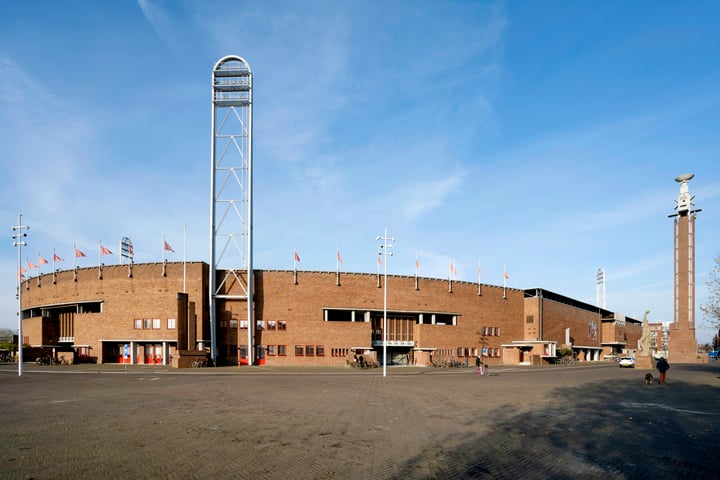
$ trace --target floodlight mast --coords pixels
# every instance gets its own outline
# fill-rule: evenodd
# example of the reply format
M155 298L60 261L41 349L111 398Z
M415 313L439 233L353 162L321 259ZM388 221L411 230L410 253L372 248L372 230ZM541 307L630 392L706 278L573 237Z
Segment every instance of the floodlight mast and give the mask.
M383 377L386 377L387 373L387 257L384 262L384 266L383 295L384 299L383 320ZM388 250L394 246L387 241L395 242L395 239L387 236L387 228L384 228L384 235L378 235L375 239L382 242L379 246L379 250L378 255L388 257L394 254Z
M254 330L253 307L252 218L253 214L252 199L252 74L249 64L239 56L230 55L222 58L214 66L212 78L211 205L209 304L211 339L211 358L215 363L217 354L217 299L247 299L247 346L248 366L253 364L252 334ZM240 294L230 292L230 287L235 282L245 291ZM217 277L217 271L222 271L222 278Z
M23 340L22 317L22 252L22 247L28 245L23 239L28 235L23 230L29 230L30 227L22 224L22 214L18 214L18 221L17 225L11 227L15 233L11 236L15 240L12 245L18 247L18 259L16 276L17 280L18 319L18 376L22 376L23 370Z

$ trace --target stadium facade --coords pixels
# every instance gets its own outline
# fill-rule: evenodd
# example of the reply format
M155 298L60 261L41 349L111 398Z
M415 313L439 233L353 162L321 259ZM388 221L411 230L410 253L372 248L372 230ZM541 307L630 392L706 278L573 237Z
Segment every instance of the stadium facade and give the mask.
M391 275L387 276L387 365L474 365L476 356L489 364L539 364L557 361L559 349L570 349L576 361L600 361L608 357L635 352L642 332L641 321L540 288L523 290L476 283ZM210 266L202 262L166 262L81 268L40 275L22 282L23 344L52 350L52 355L70 357L77 362L189 365L191 359L210 351L212 336L208 296ZM350 364L361 355L369 362L383 363L384 276L374 274L279 270L253 270L254 302L252 310L237 292L243 289L247 279L224 282L216 306L216 358L219 365L342 366Z

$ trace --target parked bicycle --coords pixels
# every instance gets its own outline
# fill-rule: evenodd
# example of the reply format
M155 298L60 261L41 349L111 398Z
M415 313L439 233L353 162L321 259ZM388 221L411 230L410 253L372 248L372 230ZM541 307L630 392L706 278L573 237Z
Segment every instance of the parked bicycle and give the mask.
M193 360L192 367L195 368L201 368L209 366L207 360L195 360L194 362Z

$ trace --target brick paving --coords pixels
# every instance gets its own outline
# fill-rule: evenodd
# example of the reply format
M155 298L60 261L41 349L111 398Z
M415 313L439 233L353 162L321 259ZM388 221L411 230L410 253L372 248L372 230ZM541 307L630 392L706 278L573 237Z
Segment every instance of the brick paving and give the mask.
M214 368L177 371L165 367L104 365L40 367L28 364L20 378L14 365L0 365L0 479L104 478L377 479L559 478L649 479L714 477L720 466L720 362L708 365L672 365L666 385L644 385L644 369L619 369L615 364L539 367L493 367L489 377L477 377L472 369L390 368L385 379L381 369L363 370L340 368Z

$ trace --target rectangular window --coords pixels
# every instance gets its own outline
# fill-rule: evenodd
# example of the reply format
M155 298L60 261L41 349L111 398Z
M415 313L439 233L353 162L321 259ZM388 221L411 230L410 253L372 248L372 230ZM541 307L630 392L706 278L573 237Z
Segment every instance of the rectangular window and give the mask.
M287 329L286 321L278 321L278 329L279 331L283 331Z
M306 345L305 350L305 355L308 356L314 356L315 354L315 350L313 345Z
M238 325L238 320L236 319L230 319L229 322L229 328L233 329L237 329Z
M175 329L176 327L176 319L172 318L167 320L167 328L170 329Z
M316 355L319 356L324 356L325 354L324 349L324 345L317 345L316 348Z
M257 320L256 323L256 327L257 331L261 331L264 330L265 326L265 321L263 320Z
M276 356L277 354L277 347L274 345L268 345L267 348L267 355L270 356Z
M486 335L486 327L483 326L481 329L481 333L482 335Z
M143 327L143 320L141 319L135 319L134 324L134 328L137 329L142 329Z
M495 327L494 331L494 335L497 336L501 335L500 334L500 329L499 327Z
M276 321L272 320L270 320L266 323L268 323L268 330L272 330L272 331L276 330Z
M161 320L159 319L153 319L152 323L153 325L153 329L160 329L161 327Z
M295 348L295 356L304 356L304 346L302 345L296 345Z
M463 348L461 347L457 347L457 357L463 357Z
M143 328L146 329L152 329L152 319L143 319Z
M278 356L285 356L287 355L286 350L286 345L279 345L277 346L278 352Z
M533 315L530 315L526 316L526 322L527 324L531 324L534 323L534 317Z
M246 330L248 327L248 321L246 320L241 320L240 323L240 329L242 330Z

